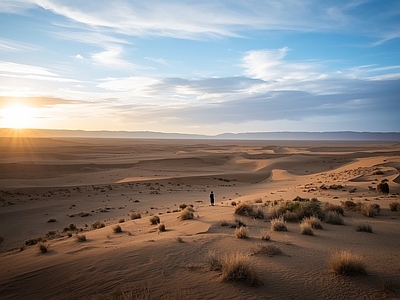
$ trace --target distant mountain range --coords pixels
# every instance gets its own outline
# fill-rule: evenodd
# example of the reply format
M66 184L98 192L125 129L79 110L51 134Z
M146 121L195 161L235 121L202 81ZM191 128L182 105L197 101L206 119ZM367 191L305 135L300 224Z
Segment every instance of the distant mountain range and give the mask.
M226 133L215 135L184 134L178 133L169 133L145 131L94 131L72 130L31 129L22 130L0 128L0 137L24 136L37 137L63 137L86 138L131 138L154 139L211 139L234 140L338 140L361 141L389 141L400 142L400 132L357 132L349 131L327 132L257 132L235 133Z

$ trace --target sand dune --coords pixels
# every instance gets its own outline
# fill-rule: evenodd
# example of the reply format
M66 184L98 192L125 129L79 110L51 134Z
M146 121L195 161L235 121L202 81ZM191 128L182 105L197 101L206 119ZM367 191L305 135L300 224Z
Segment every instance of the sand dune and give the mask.
M253 141L201 141L74 139L2 139L0 146L0 235L4 240L0 245L0 299L110 299L118 292L148 294L154 299L394 299L400 298L399 229L400 212L389 210L389 203L400 201L400 144L384 143ZM300 235L298 222L288 222L288 232L270 232L271 241L261 241L262 232L269 230L271 206L275 202L293 200L297 196L307 198L338 204L344 201L380 204L380 213L371 219L356 211L345 211L343 226L323 223L324 230L316 230L314 236ZM217 254L241 253L248 256L262 283L258 288L239 282L222 282L221 272L211 270L206 256L210 251ZM326 261L332 251L345 249L361 255L367 266L368 275L352 277L334 275ZM235 215L233 202L251 204L265 212L264 220ZM249 239L234 238L234 228L220 225L239 219L247 224ZM277 245L282 251L281 255L251 255L260 243ZM40 237L45 238L50 251L41 254L37 246L25 246L25 242ZM179 220L182 203L193 205L194 219ZM384 179L390 185L390 195L381 195L374 188ZM367 222L373 227L373 233L358 232L354 229L359 222ZM161 233L156 225L151 225L150 218L157 215L167 229ZM212 189L216 194L216 206L208 206L208 196ZM103 228L93 229L91 225L97 221L105 224ZM78 232L65 230L71 223L78 228ZM139 219L130 219L133 212L142 215ZM85 235L86 241L78 242L77 235ZM121 227L122 233L113 233L116 225Z

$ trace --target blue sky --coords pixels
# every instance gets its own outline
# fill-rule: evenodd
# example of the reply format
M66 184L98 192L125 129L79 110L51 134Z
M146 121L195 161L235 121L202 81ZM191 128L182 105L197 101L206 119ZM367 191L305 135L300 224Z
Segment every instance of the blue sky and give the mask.
M2 0L0 6L0 127L10 127L24 120L24 127L59 129L150 131L211 134L230 132L291 131L400 131L400 1L393 0L383 1L350 0L346 1L295 0L251 1L212 0L195 1L61 0Z

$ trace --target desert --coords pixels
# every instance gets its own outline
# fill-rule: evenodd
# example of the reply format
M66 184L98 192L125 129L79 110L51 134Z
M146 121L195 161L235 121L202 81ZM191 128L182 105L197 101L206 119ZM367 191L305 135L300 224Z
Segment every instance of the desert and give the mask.
M400 144L396 142L347 141L202 140L74 138L21 138L3 137L0 142L0 299L400 299ZM347 253L360 260L361 272L336 271L332 264L332 257L339 253ZM227 274L227 268L237 260L246 267L240 272ZM304 223L304 218L313 218L319 225L315 227ZM215 192L215 206L209 205L209 193ZM305 213L311 206L316 216ZM273 227L279 220L283 230ZM380 190L384 183L391 191Z

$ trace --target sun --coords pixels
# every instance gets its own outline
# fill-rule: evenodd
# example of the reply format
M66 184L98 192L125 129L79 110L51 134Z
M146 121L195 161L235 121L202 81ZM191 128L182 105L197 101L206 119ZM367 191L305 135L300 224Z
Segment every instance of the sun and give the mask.
M28 128L32 126L34 122L34 111L33 109L22 104L14 104L4 108L0 110L0 114L1 118L0 120L3 126L3 127L7 128L22 129Z

